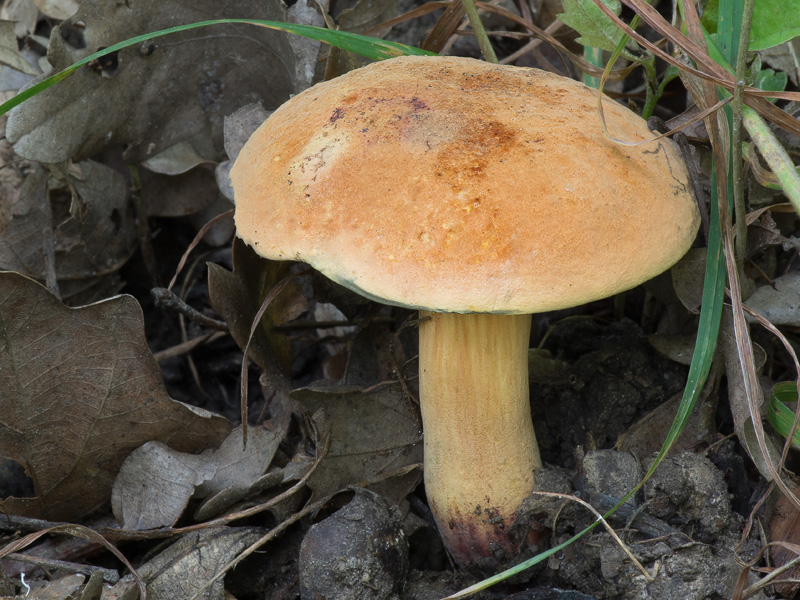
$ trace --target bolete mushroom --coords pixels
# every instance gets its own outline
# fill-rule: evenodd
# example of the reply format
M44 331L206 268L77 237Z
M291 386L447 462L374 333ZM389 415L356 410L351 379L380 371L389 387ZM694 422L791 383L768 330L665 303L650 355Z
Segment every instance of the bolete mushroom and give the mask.
M531 314L575 306L632 288L669 268L688 250L698 230L699 218L682 159L667 138L630 147L613 142L603 131L596 111L597 93L575 81L545 72L453 57L403 57L376 63L305 90L276 110L248 141L232 168L237 234L265 258L307 262L334 281L371 299L421 310L419 363L427 496L446 546L461 566L494 567L497 554L514 552L517 542L507 535L522 500L533 490L535 470L541 466L531 418L527 366ZM639 116L606 98L604 109L609 132L632 143L654 138Z

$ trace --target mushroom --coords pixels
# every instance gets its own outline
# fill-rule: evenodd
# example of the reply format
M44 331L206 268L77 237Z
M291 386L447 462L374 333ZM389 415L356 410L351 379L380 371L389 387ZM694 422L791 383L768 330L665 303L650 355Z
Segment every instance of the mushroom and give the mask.
M495 568L498 558L513 555L521 542L508 533L523 499L534 489L534 472L541 466L531 418L527 366L531 314L575 306L632 288L669 268L686 252L697 234L699 217L682 160L669 139L655 141L644 120L618 104L604 99L605 120L612 135L641 145L616 144L603 131L597 115L597 92L575 81L546 72L454 57L404 57L373 64L303 91L275 111L247 142L230 173L235 194L237 234L266 259L305 261L336 282L376 301L420 310L419 386L424 433L424 474L427 497L446 546L458 563L467 568Z

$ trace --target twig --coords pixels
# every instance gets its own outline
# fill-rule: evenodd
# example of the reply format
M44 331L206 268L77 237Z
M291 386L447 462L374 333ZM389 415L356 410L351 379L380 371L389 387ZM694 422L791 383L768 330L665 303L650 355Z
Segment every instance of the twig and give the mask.
M211 329L224 332L228 332L228 327L225 322L214 319L203 314L186 303L175 294L172 290L167 288L156 287L151 290L156 306L175 310L181 314Z
M168 286L169 290L175 285L177 278L185 264L189 255L192 251L199 243L210 229L215 224L220 220L233 214L234 210L228 210L210 219L197 233L195 237L186 250L180 260L173 277Z
M158 352L153 353L153 357L158 361L166 360L172 358L186 354L195 348L203 344L215 341L226 335L226 332L217 331L212 333L208 333L171 347Z
M112 584L116 583L120 580L119 573L115 570L90 565L86 565L50 558L46 558L14 552L6 556L6 559L33 564L48 569L62 569L69 572L78 573L90 576L96 572L101 573L105 582Z

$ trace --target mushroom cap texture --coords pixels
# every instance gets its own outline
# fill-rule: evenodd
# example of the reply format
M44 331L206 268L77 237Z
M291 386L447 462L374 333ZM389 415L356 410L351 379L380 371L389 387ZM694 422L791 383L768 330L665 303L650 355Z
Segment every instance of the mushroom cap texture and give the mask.
M363 295L390 304L442 312L533 313L579 305L632 288L671 267L691 246L700 222L682 159L668 138L633 146L615 143L604 133L597 111L597 92L578 82L535 69L496 65L473 59L450 57L403 57L372 64L302 92L276 110L247 141L231 172L236 204L237 234L266 259L306 261L331 279ZM642 142L656 137L639 116L605 97L603 107L609 134L627 142Z

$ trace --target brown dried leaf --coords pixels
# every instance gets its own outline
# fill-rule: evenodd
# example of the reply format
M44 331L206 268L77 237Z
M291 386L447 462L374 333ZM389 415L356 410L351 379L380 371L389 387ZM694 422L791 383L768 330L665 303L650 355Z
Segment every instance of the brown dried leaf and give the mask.
M38 10L35 5L31 0L9 0L3 3L1 14L3 18L7 19L15 23L15 35L20 38L23 38L33 34L38 17Z
M124 529L138 530L172 526L180 516L191 498L208 498L235 487L238 494L229 497L229 506L246 495L252 486L268 468L285 431L278 427L271 429L256 427L249 430L247 448L242 448L242 435L240 427L233 430L217 450L208 450L199 455L192 455L176 451L159 442L149 442L131 453L122 465L113 487L112 506L115 516Z
M77 11L78 7L76 0L33 0L35 4L44 15L51 18L61 20L67 19Z
M613 449L628 452L635 456L651 456L659 451L663 442L666 438L682 398L682 394L676 394L636 422L618 438ZM714 420L716 403L705 399L698 402L686 426L670 451L673 455L688 451L696 447L698 443L708 439L715 430L715 424Z
M187 141L182 141L164 150L157 155L150 158L143 162L143 166L153 172L168 175L177 175L185 173L202 164L213 164L213 161L201 156L193 145Z
M32 584L30 592L25 594L26 600L61 600L78 597L78 592L83 587L86 577L84 574L75 573L50 581L38 581Z
M188 600L199 597L208 600L223 600L225 596L222 577L216 580L205 593L200 593L228 564L246 548L260 539L264 533L256 528L213 528L186 534L154 558L137 569L138 574L147 582L147 600ZM110 590L104 590L103 598L131 598L135 584L128 574Z
M167 175L155 173L144 170L140 171L142 184L141 197L146 211L149 216L169 217L177 217L191 215L209 207L218 199L218 193L214 173L206 167L199 167L182 174L172 175Z
M234 113L226 117L224 121L224 145L226 153L231 161L235 160L246 142L271 113L263 108L260 103L243 106Z
M114 272L124 264L136 248L137 236L134 217L128 201L127 185L122 177L111 168L91 160L71 166L67 173L60 173L58 178L48 177L48 173L40 167L34 168L23 183L15 200L0 205L0 269L16 271L43 280L46 274L45 255L45 242L49 235L53 243L56 276L61 280L86 279Z
M149 440L160 440L186 453L219 443L231 428L226 419L169 399L157 364L151 355L143 335L143 317L137 301L129 296L119 296L78 309L66 308L41 285L16 273L0 273L0 455L22 463L34 483L36 498L10 498L0 503L2 510L19 515L59 520L74 520L109 500L113 480L126 455Z
M671 272L674 290L683 305L690 311L698 313L702 303L702 295L706 258L706 248L690 249L682 259L672 267Z
M386 388L371 394L365 394L353 386L320 385L295 390L291 395L313 413L319 430L330 434L330 448L322 463L310 478L309 485L313 491L312 499L320 498L348 486L376 480L422 461L422 436L409 402L399 389ZM407 494L419 480L419 473L415 471L412 478L400 478L401 482L385 482L380 489L372 488L388 498L398 500Z
M291 263L285 262L269 261L260 257L239 239L235 238L233 248L233 273L218 265L209 263L208 282L210 299L213 306L225 320L232 336L240 348L244 348L249 338L253 321L263 301L273 287L290 274ZM271 302L262 319L262 327L258 328L250 346L249 357L261 367L271 372L275 370L270 366L277 359L279 366L286 372L290 367L292 355L291 341L284 335L274 331L273 326L283 324L295 318L308 309L307 301L297 286L291 281L284 290Z
M1 20L0 23L0 63L8 66L16 70L29 75L37 75L38 73L30 64L19 52L14 28L16 24L12 21Z
M118 52L119 68L113 75L86 68L13 110L6 133L20 155L46 164L89 157L109 147L126 146L124 157L127 162L140 162L210 126L218 149L222 149L222 118L246 102L263 101L266 106L276 107L292 93L300 91L297 85L295 55L287 34L242 24L217 26L175 34ZM55 48L64 45L57 27L52 33L48 58L62 57L53 68L60 69L94 51L137 35L186 23L229 17L291 21L293 12L278 0L194 0L189 3L177 0L137 0L124 5L98 0L81 0L79 11L64 23L64 27L83 22L86 48L72 52Z
M746 391L742 365L734 333L733 318L729 309L723 312L719 335L718 348L724 360L730 406L734 422L734 429L741 444L762 476L768 481L773 481L773 476L768 464L779 465L781 446L773 433L764 428L765 445L767 457L758 442L756 427L763 427L761 422L766 404L762 392L756 400L761 404L756 407L758 422L754 424ZM766 354L760 346L753 344L753 367L759 374L766 361Z
M774 325L783 325L800 326L800 272L791 272L772 281L773 285L764 285L760 287L747 299L746 304L752 309L759 313Z

